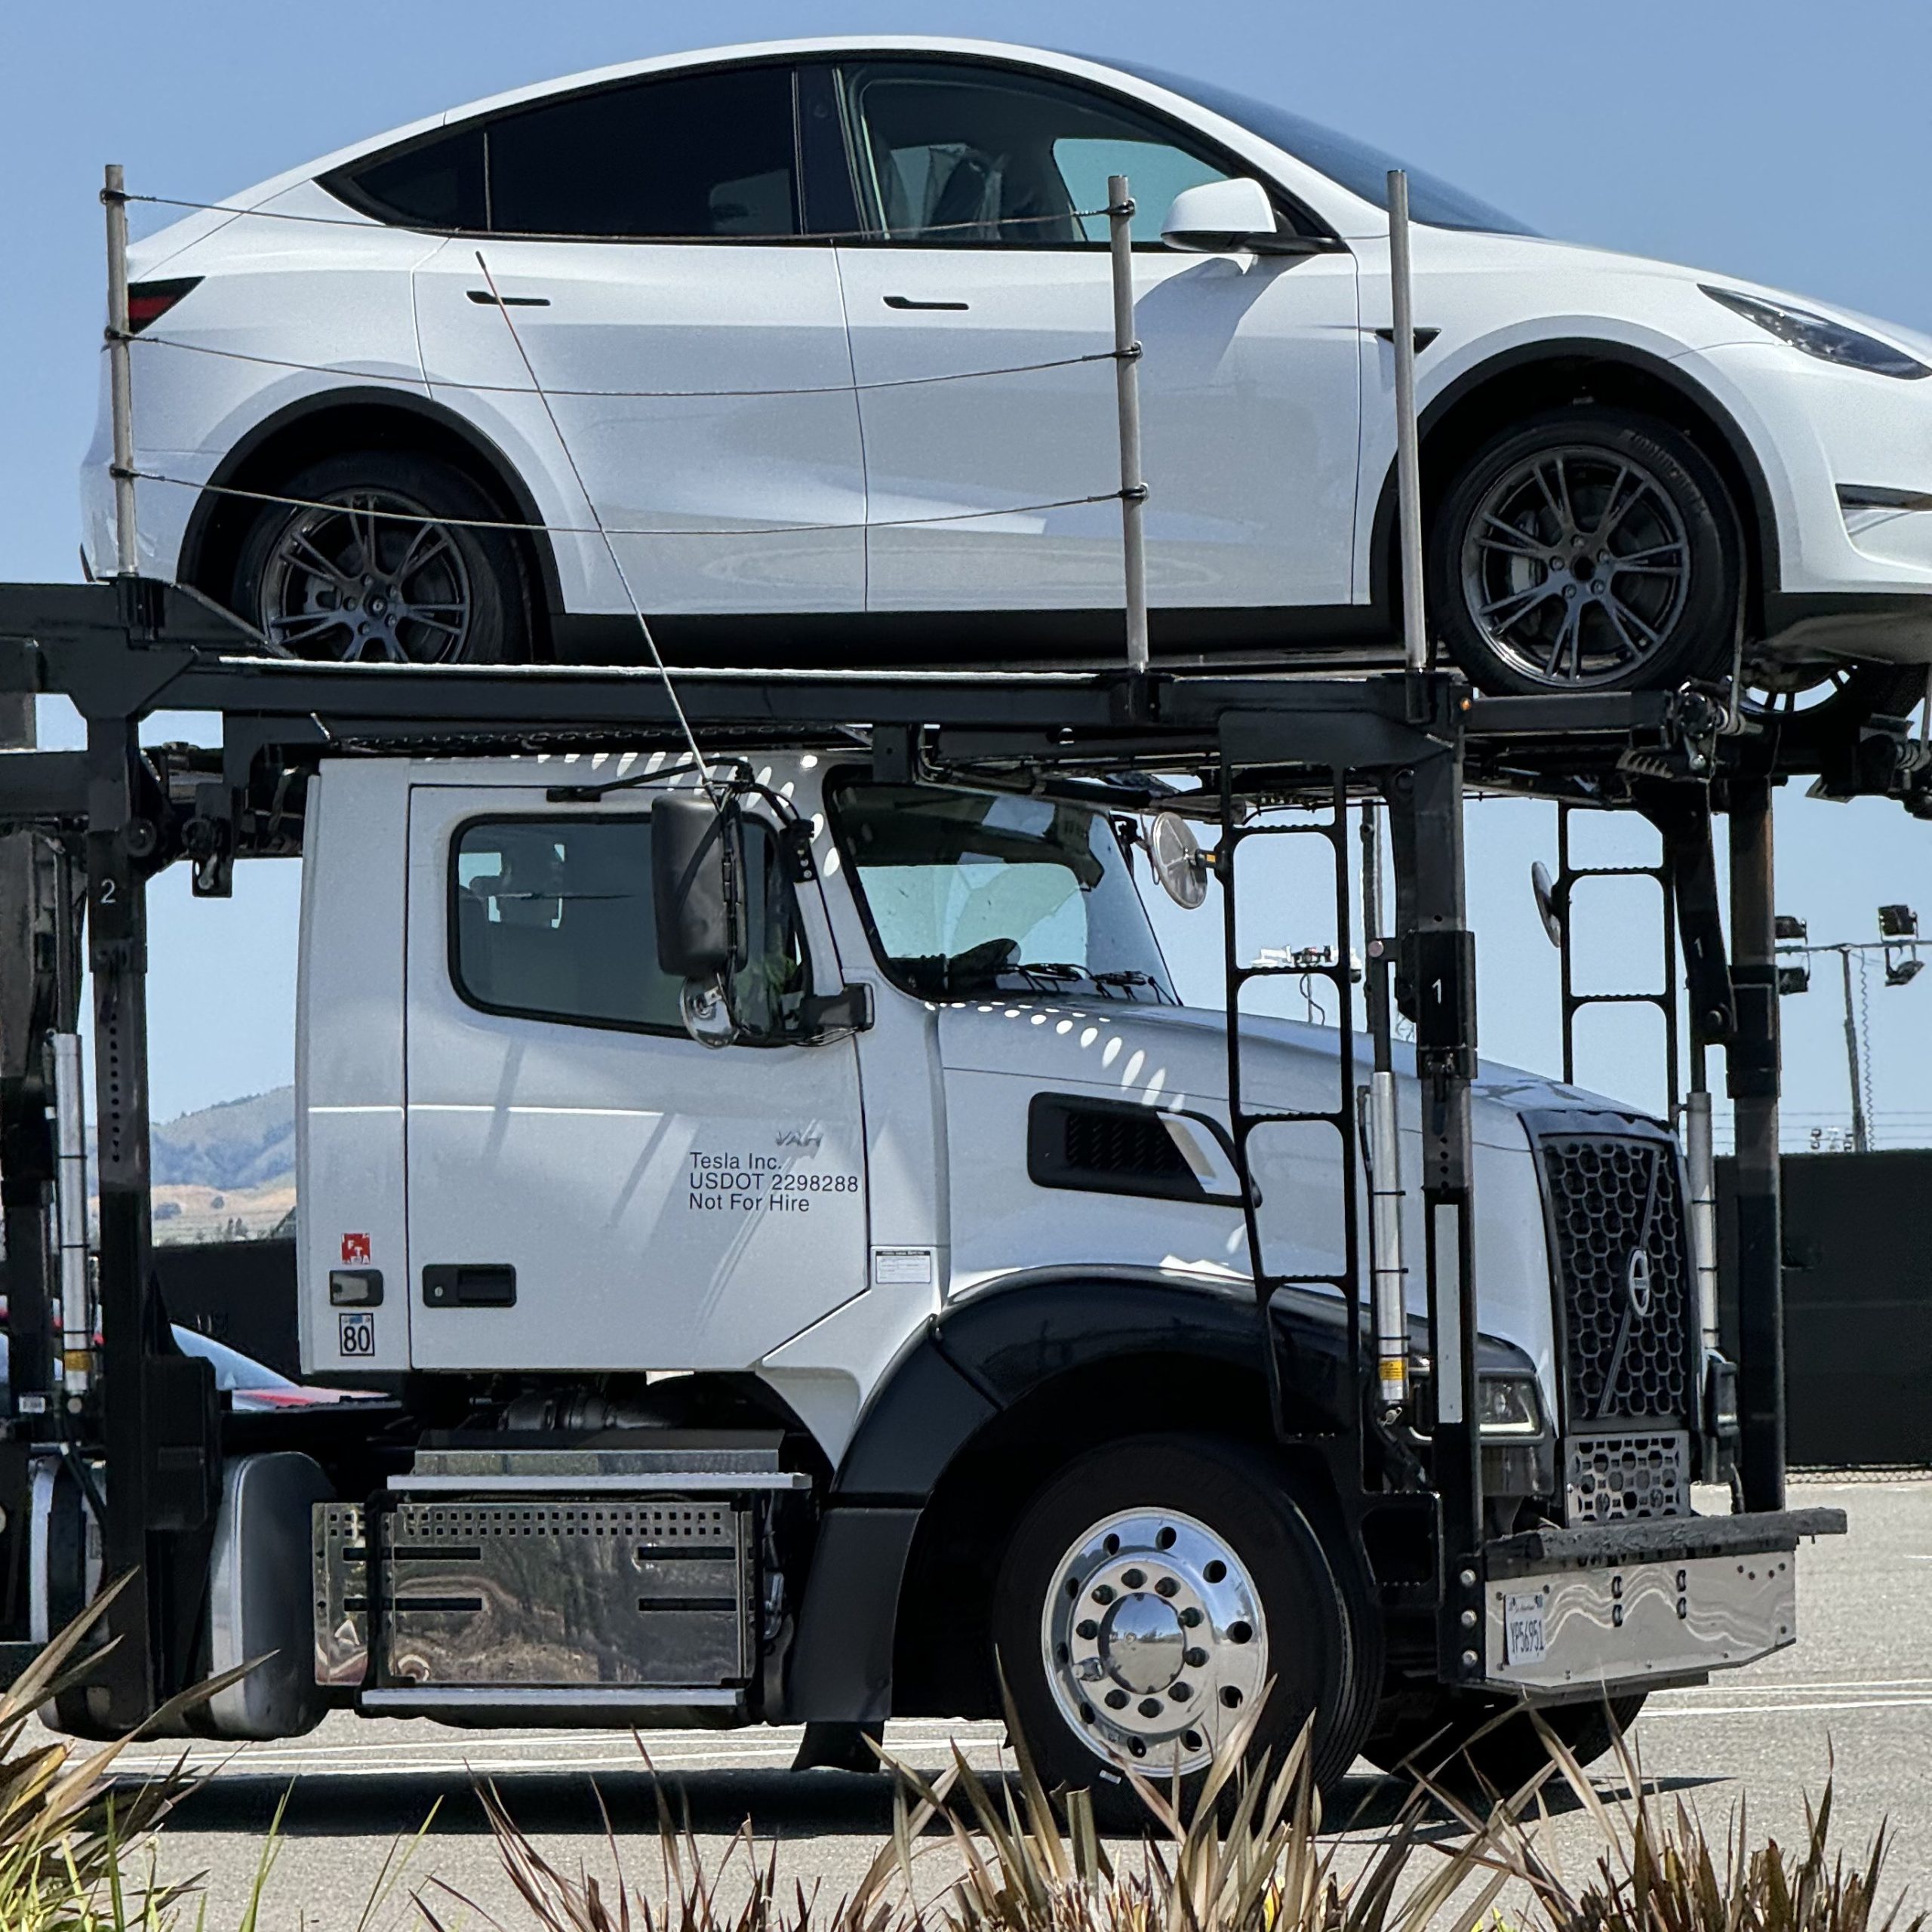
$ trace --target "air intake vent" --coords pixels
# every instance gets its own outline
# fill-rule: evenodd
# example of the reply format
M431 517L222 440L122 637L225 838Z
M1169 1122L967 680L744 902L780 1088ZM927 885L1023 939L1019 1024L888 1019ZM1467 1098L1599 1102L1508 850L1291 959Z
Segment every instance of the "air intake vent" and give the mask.
M1029 1113L1029 1176L1037 1185L1055 1188L1195 1201L1223 1199L1208 1190L1158 1112L1141 1105L1062 1095L1036 1094ZM1190 1114L1185 1131L1198 1140L1218 1143L1219 1133L1213 1123Z
M1143 1112L1130 1115L1067 1109L1063 1114L1064 1167L1068 1170L1097 1177L1189 1178L1190 1172L1170 1135L1158 1119Z

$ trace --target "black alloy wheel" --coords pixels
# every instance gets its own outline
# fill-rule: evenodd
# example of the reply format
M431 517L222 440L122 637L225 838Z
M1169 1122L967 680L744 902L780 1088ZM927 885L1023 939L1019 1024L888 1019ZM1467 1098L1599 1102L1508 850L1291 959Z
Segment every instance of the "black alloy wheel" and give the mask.
M1727 669L1738 632L1742 575L1736 517L1718 474L1692 441L1667 424L1620 411L1580 405L1540 417L1503 432L1478 451L1451 483L1433 524L1428 553L1428 598L1432 628L1479 688L1506 694L1669 689Z
M465 474L432 457L369 451L326 459L297 472L275 488L289 503L265 506L243 541L235 573L233 605L272 642L304 659L428 664L495 663L527 657L531 627L528 591L517 544L509 532L490 527L502 513Z
M1127 1775L1136 1771L1164 1794L1178 1775L1184 1815L1236 1727L1254 1718L1249 1761L1277 1763L1311 1718L1315 1777L1331 1789L1352 1764L1372 1711L1356 1662L1375 1653L1367 1624L1272 1458L1241 1445L1203 1435L1133 1438L1093 1451L1069 1466L1037 1497L1015 1529L998 1577L992 1622L995 1649L1020 1729L1048 1786L1089 1790L1098 1817L1111 1826L1143 1829L1149 1817Z

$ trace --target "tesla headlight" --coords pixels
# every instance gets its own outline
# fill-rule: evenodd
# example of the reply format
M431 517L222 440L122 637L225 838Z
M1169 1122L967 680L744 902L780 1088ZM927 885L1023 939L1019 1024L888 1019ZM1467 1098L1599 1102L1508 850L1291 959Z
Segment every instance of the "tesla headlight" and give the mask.
M1890 344L1847 325L1802 309L1740 291L1700 284L1702 293L1792 346L1828 362L1903 380L1918 380L1932 374L1932 368Z

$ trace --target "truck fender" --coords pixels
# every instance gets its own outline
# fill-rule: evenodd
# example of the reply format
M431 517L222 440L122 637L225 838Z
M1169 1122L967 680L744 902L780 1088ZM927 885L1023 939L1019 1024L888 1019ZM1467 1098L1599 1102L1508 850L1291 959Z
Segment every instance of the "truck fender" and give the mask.
M1257 1367L1259 1323L1253 1303L1224 1292L1130 1273L1025 1276L973 1296L929 1321L900 1352L866 1405L832 1484L804 1586L787 1678L784 1720L876 1723L891 1714L894 1649L905 1567L924 1506L952 1463L1003 1412L1049 1380L1115 1357L1183 1353Z

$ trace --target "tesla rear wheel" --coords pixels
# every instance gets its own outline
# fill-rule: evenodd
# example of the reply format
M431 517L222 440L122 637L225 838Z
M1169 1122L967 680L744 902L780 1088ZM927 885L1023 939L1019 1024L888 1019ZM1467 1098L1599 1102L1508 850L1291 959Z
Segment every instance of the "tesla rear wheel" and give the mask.
M1435 523L1428 559L1429 596L1437 629L1457 663L1482 689L1504 693L1671 688L1726 668L1737 633L1740 572L1735 518L1718 475L1691 441L1663 423L1612 410L1578 408L1551 413L1502 434L1479 451L1451 484Z
M1317 1779L1331 1785L1349 1768L1365 1724L1355 1673L1355 1617L1315 1534L1272 1463L1239 1446L1205 1438L1152 1437L1109 1445L1072 1463L1030 1506L1008 1548L995 1599L993 1635L1018 1723L1048 1786L1089 1789L1098 1814L1112 1824L1143 1826L1148 1817L1126 1774L1134 1770L1164 1791L1178 1774L1186 1810L1228 1734L1260 1709L1249 1755L1277 1761L1312 1716Z
M417 663L490 663L528 656L529 601L517 547L508 533L484 527L501 513L462 472L435 459L374 451L328 459L295 472L275 491L293 502L266 506L243 542L236 571L234 608L253 620L270 641L306 659Z

